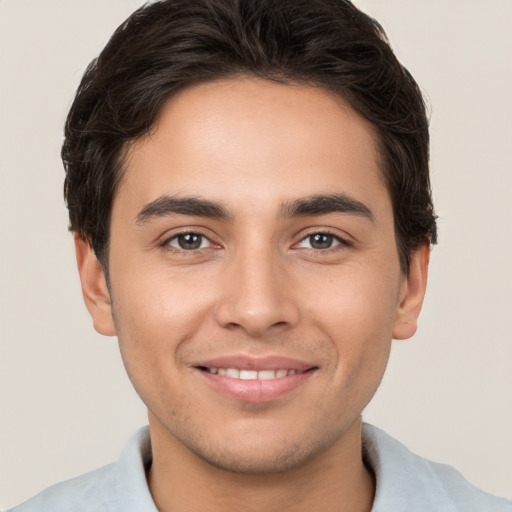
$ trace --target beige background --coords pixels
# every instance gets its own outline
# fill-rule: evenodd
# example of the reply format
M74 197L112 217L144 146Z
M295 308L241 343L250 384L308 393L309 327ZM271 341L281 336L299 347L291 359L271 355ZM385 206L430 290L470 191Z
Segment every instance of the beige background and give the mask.
M512 316L512 164L511 43L512 0L359 0L355 2L382 21L397 52L425 90L432 110L432 169L440 226L440 244L433 252L430 286L418 335L411 341L395 343L388 374L364 418L386 429L421 455L456 466L476 484L498 494L512 496L512 444L509 437L512 430L512 348L509 322ZM85 65L96 55L116 26L141 2L134 0L0 0L0 483L0 508L14 505L52 483L82 473L114 459L133 430L146 422L144 410L123 372L115 340L100 337L94 332L82 302L61 190L63 174L59 156L63 120Z

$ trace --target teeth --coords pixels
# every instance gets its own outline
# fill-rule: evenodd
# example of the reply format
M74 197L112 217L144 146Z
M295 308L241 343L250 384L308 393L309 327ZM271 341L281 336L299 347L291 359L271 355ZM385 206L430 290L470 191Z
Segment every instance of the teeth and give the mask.
M245 380L253 380L258 378L258 373L257 371L241 370L240 373L240 379Z
M240 377L240 371L236 369L232 368L228 368L226 371L226 375L227 377L239 379Z
M258 379L265 380L272 379L276 378L276 371L268 370L262 370L258 372Z
M206 370L212 374L216 374L242 380L266 380L286 377L287 376L295 375L298 372L294 369L262 370L258 371L254 370L241 370L234 368L222 368L210 367Z

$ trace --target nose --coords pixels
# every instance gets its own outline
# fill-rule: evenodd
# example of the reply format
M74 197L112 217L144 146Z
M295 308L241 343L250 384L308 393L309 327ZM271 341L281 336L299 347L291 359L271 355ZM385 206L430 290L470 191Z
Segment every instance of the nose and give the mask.
M276 331L292 327L297 324L300 315L296 296L287 270L279 258L270 251L254 251L250 254L241 255L232 261L223 276L224 282L224 292L216 307L216 321L225 328L243 330L252 337L260 337Z

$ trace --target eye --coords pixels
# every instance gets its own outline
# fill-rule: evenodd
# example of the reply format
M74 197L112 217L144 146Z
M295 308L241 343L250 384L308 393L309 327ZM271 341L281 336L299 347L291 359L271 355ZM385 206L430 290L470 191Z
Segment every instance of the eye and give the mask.
M211 246L211 241L207 237L198 233L188 232L176 235L166 241L165 244L174 248L187 251L192 251L201 249Z
M327 233L315 233L309 235L305 237L299 242L298 247L303 248L319 250L324 250L332 248L341 245L347 245L342 239L334 235Z

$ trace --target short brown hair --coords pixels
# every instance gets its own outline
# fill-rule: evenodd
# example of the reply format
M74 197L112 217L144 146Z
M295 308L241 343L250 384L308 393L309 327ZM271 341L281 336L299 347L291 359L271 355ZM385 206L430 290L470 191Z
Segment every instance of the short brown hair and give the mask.
M132 14L116 31L100 55L87 68L67 118L62 156L66 171L65 193L70 219L70 229L89 242L102 263L107 266L109 227L112 201L122 175L123 154L129 143L149 132L165 101L178 91L196 84L232 77L248 75L284 83L313 84L334 92L349 101L353 108L376 126L380 137L382 169L392 199L397 246L402 270L407 273L412 252L423 244L436 243L437 237L429 174L429 144L428 121L421 92L411 75L397 60L380 25L346 0L164 0L145 5Z

